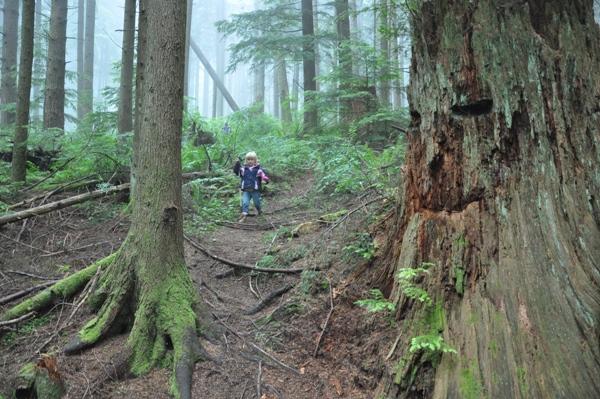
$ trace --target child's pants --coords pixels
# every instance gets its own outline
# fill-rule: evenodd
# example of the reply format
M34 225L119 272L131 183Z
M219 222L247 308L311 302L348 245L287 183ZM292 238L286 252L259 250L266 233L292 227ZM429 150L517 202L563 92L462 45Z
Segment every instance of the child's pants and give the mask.
M242 212L244 213L248 213L248 211L251 198L252 199L254 203L254 205L257 211L261 211L260 195L260 191L254 190L256 191L244 191L243 194L243 199Z

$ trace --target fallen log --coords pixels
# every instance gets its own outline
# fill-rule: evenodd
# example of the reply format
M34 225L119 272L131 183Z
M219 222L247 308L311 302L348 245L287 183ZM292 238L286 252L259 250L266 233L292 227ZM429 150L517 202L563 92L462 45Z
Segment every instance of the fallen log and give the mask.
M61 209L90 200L107 196L114 193L123 192L129 190L131 184L127 183L121 185L102 190L98 190L88 193L79 195L30 209L14 213L0 217L0 226L37 216Z
M45 288L56 283L58 281L48 281L41 284L36 285L12 294L4 297L0 299L0 305L3 305L12 301L20 298L32 292L42 288Z

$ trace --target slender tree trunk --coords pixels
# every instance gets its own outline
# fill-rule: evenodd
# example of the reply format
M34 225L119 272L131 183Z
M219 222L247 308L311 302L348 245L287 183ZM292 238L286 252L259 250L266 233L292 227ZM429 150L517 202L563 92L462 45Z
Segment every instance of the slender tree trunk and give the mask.
M27 152L27 146L29 122L30 101L34 45L35 7L35 0L23 0L22 9L21 34L21 46L19 67L18 88L18 92L16 108L15 131L13 147L12 170L12 181L17 182L23 182L26 180Z
M193 0L187 0L187 9L186 32L186 37L185 60L184 87L184 109L188 109L187 101L185 98L189 96L189 84L190 54L190 42L192 21L193 7Z
M209 60L206 58L198 46L192 38L190 41L191 47L192 49L200 60L204 67L206 72L208 72L214 83L216 88L218 88L223 96L226 100L233 111L238 111L239 107L238 106L217 74L210 64Z
M209 104L211 103L210 96L210 91L211 79L209 74L206 69L205 67L204 69L203 78L203 100L202 105L203 105L202 109L203 109L202 115L207 116L209 115Z
M136 5L136 0L126 0L124 13L123 32L122 59L121 70L119 100L118 120L118 130L120 134L133 131L133 81L135 41L135 27Z
M294 62L293 78L292 87L292 102L293 100L292 108L296 111L298 111L299 97L299 86L300 88L299 82L300 64L296 62L295 64Z
M302 24L303 46L303 73L304 95L304 127L303 134L314 133L318 126L318 115L316 109L314 109L312 103L316 89L316 75L314 41L314 30L313 7L312 0L301 0L302 10Z
M33 78L32 84L33 94L32 93L33 99L31 105L32 121L41 121L40 112L42 100L40 99L41 87L40 82L42 78L42 73L44 66L43 61L43 57L37 56L36 58L34 51ZM36 10L35 17L35 35L42 37L42 7L43 5L42 0L36 0L35 9Z
M86 0L78 0L78 8L77 39L77 117L79 121L82 121L84 116L84 106L85 96L84 92L85 88L84 67L84 62L85 56L84 52L85 44L85 6Z
M280 119L280 109L279 105L280 101L279 98L280 92L279 85L279 81L277 78L277 74L275 70L273 70L272 79L273 77L273 90L272 94L273 112L273 116L278 119ZM275 63L276 65L276 60Z
M262 60L258 65L255 66L254 73L254 103L261 103L259 110L259 112L264 113L265 110L264 105L265 97L264 99L265 91L265 65Z
M351 38L348 0L336 0L334 3L334 9L335 15L337 36L336 47L337 63L344 80L338 82L339 88L344 94L353 89L349 82L353 74L352 61ZM340 109L339 119L344 126L347 126L351 119L352 101L350 98L345 100L339 100L341 111Z
M1 80L0 87L0 106L2 109L0 113L2 125L8 125L15 122L15 113L14 108L7 107L8 104L12 104L16 103L17 93L16 77L17 65L18 33L19 5L19 0L4 0L3 19L2 46Z
M276 78L278 83L279 103L281 111L281 118L283 122L291 123L292 119L290 105L289 86L287 77L286 64L285 60L282 58L276 59Z
M94 61L95 39L95 26L96 0L86 0L85 36L84 58L83 77L84 88L82 92L83 97L82 108L83 119L88 113L93 111L94 79Z
M43 124L45 129L58 128L64 130L65 87L66 53L66 33L68 4L68 0L52 0L50 23L50 29L48 41L48 55L46 69L46 88L45 95Z
M398 324L403 326L402 339L391 356L386 374L375 394L400 398L600 398L600 174L600 126L598 122L598 100L600 93L600 31L593 18L592 2L582 0L505 2L497 0L475 2L438 0L423 3L411 22L414 37L411 82L408 89L411 120L408 136L407 173L396 212L396 223L389 233L390 245L382 262L388 277L380 282L384 292L391 288L390 300L396 304ZM396 277L400 268L420 267L424 261L435 264L417 285L426 290L433 303L428 307L404 295ZM410 338L427 334L440 337L459 353L438 355L438 360L422 351L409 352Z
M318 15L319 7L319 0L313 0L313 9L314 23L313 28L314 32L319 32L319 13ZM320 58L319 56L320 52L319 43L315 41L314 45L315 59L315 76L320 76L321 72L320 71ZM315 83L316 92L320 90L320 82L317 80Z
M216 64L216 72L221 82L225 82L225 60L226 56L225 52L226 44L225 38L219 33L218 36L215 55L216 59L215 66ZM216 13L217 20L224 20L226 17L226 8L227 0L222 0L217 2L217 15ZM216 97L216 116L219 117L223 116L223 95L219 92Z
M380 33L380 50L382 66L381 66L380 70L379 100L382 105L386 106L390 104L390 95L391 91L390 86L390 79L389 75L390 71L389 65L390 61L390 50L389 41L387 37L384 33ZM389 22L388 13L388 0L380 0L380 24L383 26L388 26Z

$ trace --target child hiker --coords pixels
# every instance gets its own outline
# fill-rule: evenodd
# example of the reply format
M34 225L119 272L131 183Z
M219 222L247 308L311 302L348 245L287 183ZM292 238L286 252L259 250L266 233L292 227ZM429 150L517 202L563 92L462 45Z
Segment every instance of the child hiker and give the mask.
M236 158L236 162L233 168L233 172L241 178L241 189L243 192L243 196L242 215L239 222L244 222L248 213L250 201L252 199L259 216L262 214L262 209L260 201L260 196L262 185L262 183L267 184L269 183L269 179L265 172L260 166L255 152L248 152L245 157L245 163L242 167L240 157Z

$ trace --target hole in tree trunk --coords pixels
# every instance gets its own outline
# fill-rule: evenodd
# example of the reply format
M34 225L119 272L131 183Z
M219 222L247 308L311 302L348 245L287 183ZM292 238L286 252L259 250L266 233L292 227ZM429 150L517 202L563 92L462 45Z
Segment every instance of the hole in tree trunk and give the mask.
M174 346L171 337L168 335L166 335L165 338L165 346L167 350L173 350L174 348Z
M452 116L457 117L470 117L479 116L487 114L491 112L493 107L493 101L490 99L483 99L472 104L460 105L455 105L451 107Z

